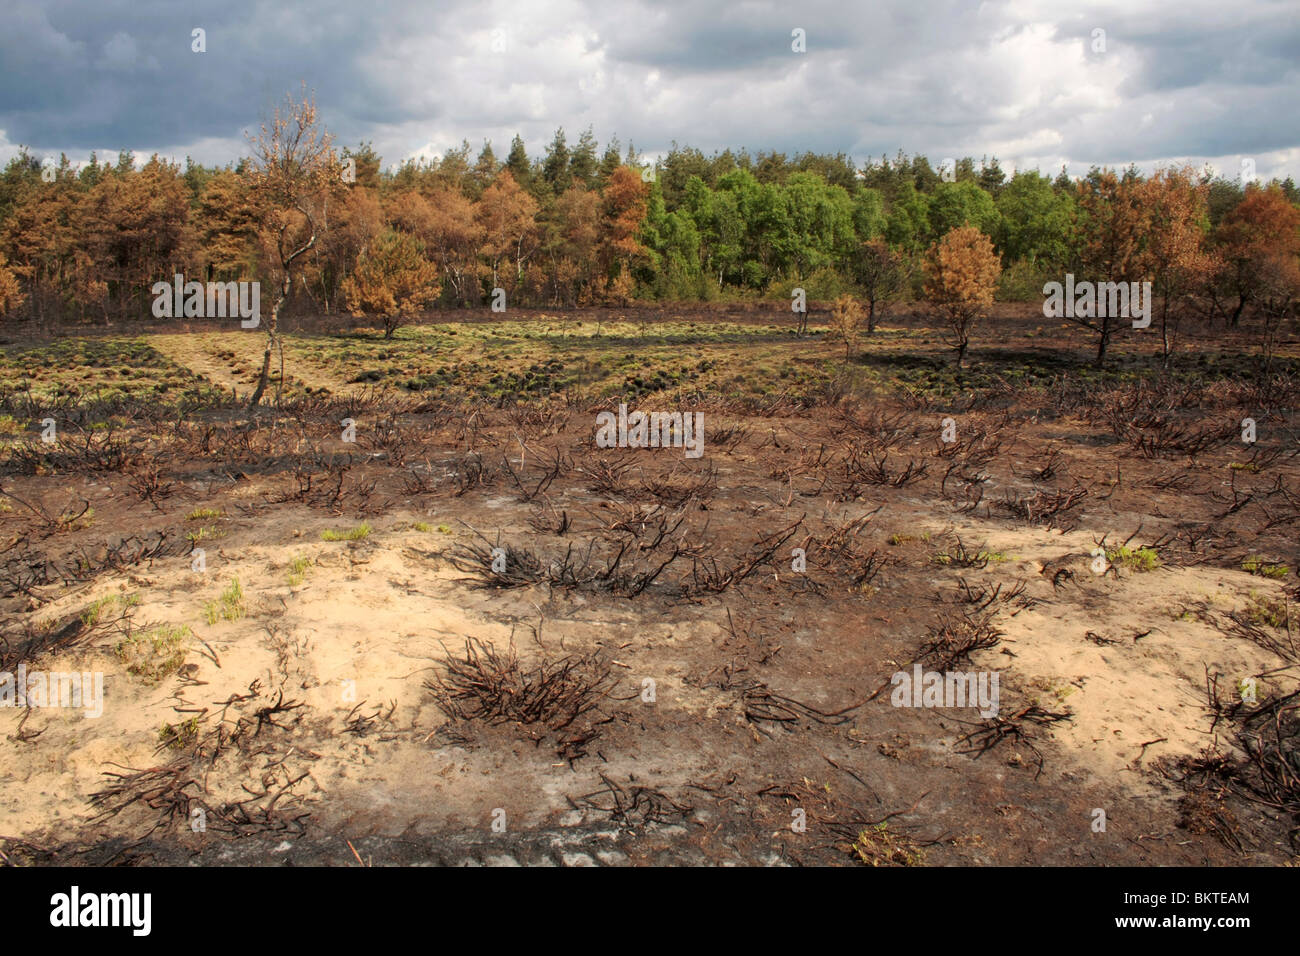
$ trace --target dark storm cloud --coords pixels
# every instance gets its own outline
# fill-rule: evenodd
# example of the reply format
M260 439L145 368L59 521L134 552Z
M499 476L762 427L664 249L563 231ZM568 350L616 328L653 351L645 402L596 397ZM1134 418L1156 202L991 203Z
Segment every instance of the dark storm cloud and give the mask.
M582 0L492 0L481 2L209 2L9 0L0 45L0 159L20 143L82 159L90 149L162 150L224 164L246 151L243 137L279 100L305 83L315 90L323 117L342 143L372 140L388 162L491 138L500 156L518 131L536 157L560 125L572 141L590 124L602 142L614 134L648 152L661 153L674 140L710 151L723 148L846 151L859 160L902 149L932 157L999 155L1005 166L1072 166L1215 159L1225 166L1243 154L1258 157L1261 174L1300 172L1300 142L1293 116L1300 28L1288 5L1274 2L1063 5L1043 0L854 3L669 0L595 3ZM207 30L207 53L192 53L190 30ZM794 28L806 30L807 54L790 51ZM1106 30L1107 50L1091 50L1094 29Z
M255 123L261 113L305 80L316 87L320 100L348 105L364 78L349 75L356 6L351 4L310 4L310 16L291 14L280 6L240 1L209 5L197 14L176 3L144 2L89 4L19 0L0 37L4 82L0 90L0 125L8 140L75 152L107 144L141 147L183 143L209 137L231 137ZM191 30L206 30L206 53L193 52Z

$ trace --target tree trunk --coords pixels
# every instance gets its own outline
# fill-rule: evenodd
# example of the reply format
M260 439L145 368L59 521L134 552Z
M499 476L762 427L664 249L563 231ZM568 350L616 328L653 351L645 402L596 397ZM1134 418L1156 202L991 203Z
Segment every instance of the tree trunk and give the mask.
M278 335L278 316L289 291L291 279L287 274L281 293L272 309L268 330L268 337L261 371L258 384L249 402L249 410L256 408L260 402L268 383L271 357Z
M258 384L249 402L250 410L257 407L265 390L268 381L272 350L272 339L269 333Z
M1169 364L1171 349L1168 326L1168 303L1166 299L1162 306L1161 313L1162 362L1162 368L1167 369Z

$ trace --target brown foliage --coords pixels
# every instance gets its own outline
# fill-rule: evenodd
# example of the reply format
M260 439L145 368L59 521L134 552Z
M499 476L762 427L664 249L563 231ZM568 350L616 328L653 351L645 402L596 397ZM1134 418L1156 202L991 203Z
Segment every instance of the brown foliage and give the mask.
M948 324L951 342L957 353L957 365L961 365L968 347L971 328L977 319L986 315L991 306L1001 272L1000 260L994 251L992 241L975 226L961 226L953 229L929 250L929 275L926 291L933 305Z

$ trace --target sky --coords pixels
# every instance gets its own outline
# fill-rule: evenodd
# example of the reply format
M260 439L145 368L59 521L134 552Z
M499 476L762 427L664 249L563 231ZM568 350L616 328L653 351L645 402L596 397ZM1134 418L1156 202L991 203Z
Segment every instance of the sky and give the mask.
M25 145L38 155L115 156L120 149L224 166L249 152L246 138L289 92L312 89L323 121L342 146L371 141L387 167L412 157L432 158L468 139L472 158L487 140L502 160L516 132L538 158L561 126L571 146L589 126L602 147L612 136L649 158L664 155L674 141L711 153L720 149L844 152L860 163L899 151L928 156L935 167L946 158L996 156L1003 167L1083 175L1091 165L1211 165L1225 176L1300 177L1300 1L1259 0L1098 3L947 0L801 0L793 3L642 0L411 0L219 0L5 0L0 40L0 163ZM195 52L194 30L202 29L205 51Z

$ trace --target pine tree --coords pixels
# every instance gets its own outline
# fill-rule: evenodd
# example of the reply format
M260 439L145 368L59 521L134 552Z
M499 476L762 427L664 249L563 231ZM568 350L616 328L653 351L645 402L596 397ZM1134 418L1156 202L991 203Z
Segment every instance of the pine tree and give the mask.
M510 150L504 168L510 172L515 182L527 189L532 182L532 165L527 155L525 145L520 135L516 134L512 141Z
M569 153L566 143L563 127L557 129L553 140L547 151L542 164L542 178L550 187L554 194L562 193L569 186Z
M353 315L379 317L383 323L385 339L390 339L403 320L424 310L437 298L440 290L437 267L424 257L424 244L408 233L389 229L362 253L353 272L342 284L342 291Z
M990 239L973 226L961 226L949 232L929 250L929 274L926 291L931 303L948 324L949 339L957 354L956 363L960 369L969 345L971 328L991 307L1002 267Z
M598 162L597 157L597 145L590 126L581 135L577 145L571 153L569 163L569 172L574 181L581 183L584 187L591 188L595 183Z

